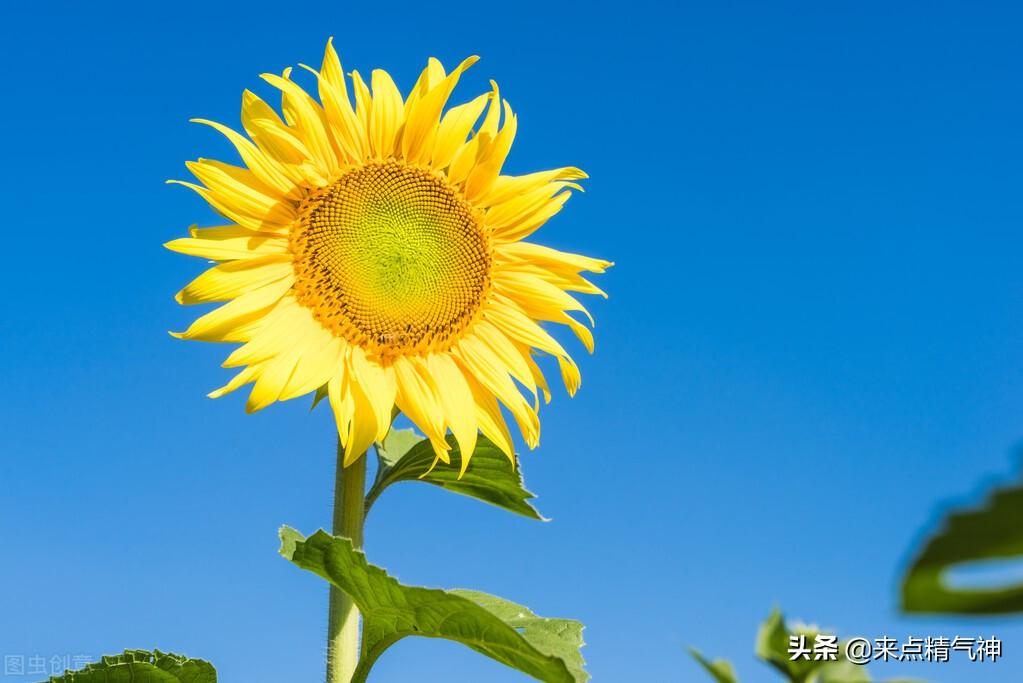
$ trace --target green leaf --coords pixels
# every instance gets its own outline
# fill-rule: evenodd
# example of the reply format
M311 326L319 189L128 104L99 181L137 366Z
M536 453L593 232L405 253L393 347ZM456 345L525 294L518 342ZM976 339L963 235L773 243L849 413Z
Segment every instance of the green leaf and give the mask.
M869 683L872 679L864 666L849 661L845 656L846 643L838 642L835 660L792 659L790 652L790 636L804 636L803 646L812 651L818 635L832 635L813 626L787 625L780 611L775 608L758 630L755 651L757 656L780 672L789 683ZM731 665L725 660L708 661L699 651L689 647L689 652L718 683L737 683L737 678ZM926 683L917 679L889 679L886 683Z
M845 659L837 661L822 662L820 666L813 672L808 680L812 683L868 683L872 680L863 665L855 664ZM898 683L894 681L889 683Z
M383 468L392 468L417 444L425 439L413 429L396 429L392 428L385 437L383 441L377 448L378 459ZM428 439L425 444L429 445Z
M731 663L723 659L717 659L712 662L706 659L699 651L691 647L688 650L690 654L714 679L718 683L739 683Z
M807 681L810 675L819 663L802 659L792 660L789 651L789 639L792 634L786 625L783 617L779 609L774 609L758 631L755 648L755 654L760 658L773 666L790 680L796 683Z
M516 630L539 651L556 656L562 660L570 671L575 681L587 681L590 675L584 670L585 662L580 651L583 644L583 624L576 620L540 617L521 605L483 592L461 589L455 589L448 592L471 600Z
M792 659L790 652L790 638L803 636L806 647L812 651L817 635L833 635L813 626L798 626L790 629L779 610L775 608L759 629L755 651L757 656L774 667L793 683L868 683L871 679L865 668L847 660L844 654L845 650L843 642L837 643L836 660Z
M473 497L501 508L538 520L545 520L528 501L536 496L524 488L519 470L492 441L480 434L467 471L459 478L461 455L457 442L449 435L450 454L452 461L450 465L441 464L431 470L435 457L430 441L420 437L412 430L392 430L378 449L379 466L376 478L367 496L366 503L367 513L382 491L392 484L403 481L423 481L462 495Z
M203 660L188 658L155 650L151 652L143 650L128 650L119 655L102 657L101 661L91 663L81 670L50 678L47 683L216 683L217 678L215 670L211 664Z
M327 397L327 385L322 385L324 386L319 387L314 394L312 402L310 407L310 411L313 411L321 401Z
M454 592L403 585L380 568L368 563L363 553L354 549L349 539L332 536L321 530L306 539L294 529L281 527L281 554L299 566L320 576L349 595L363 613L363 627L360 660L351 683L364 683L373 664L387 648L406 636L439 637L459 642L497 661L547 683L584 683L589 677L582 669L583 661L577 651L582 645L582 625L568 620L541 619L522 606L476 592Z
M1023 485L995 490L982 509L953 512L947 516L942 529L929 540L906 574L902 587L902 609L908 613L1002 614L1023 612L1023 584L987 589L955 589L943 580L948 570L962 563L1023 558Z

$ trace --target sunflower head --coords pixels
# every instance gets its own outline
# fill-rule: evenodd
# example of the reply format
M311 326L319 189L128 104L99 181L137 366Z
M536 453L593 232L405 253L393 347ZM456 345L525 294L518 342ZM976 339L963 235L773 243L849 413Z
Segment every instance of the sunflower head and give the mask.
M483 227L483 216L434 172L391 161L383 164L371 163L346 174L307 200L291 237L297 275L295 289L298 300L337 335L361 345L379 359L447 350L468 326L490 291L491 249Z
M330 399L347 465L388 432L394 408L404 412L432 441L438 460L449 461L446 435L450 429L461 449L463 472L481 431L512 457L512 441L500 407L510 412L530 448L539 441L539 395L550 401L549 387L535 359L537 353L555 356L570 395L579 387L580 375L570 355L539 323L566 324L592 352L592 332L574 314L593 320L571 293L604 294L581 274L603 271L612 264L524 241L560 209L585 174L572 166L518 176L500 174L516 132L516 117L496 88L466 103L445 109L461 75L477 58L466 59L450 74L432 58L406 98L385 71L374 70L368 85L355 70L347 78L329 41L320 70L303 67L315 76L318 100L292 81L291 70L262 77L281 92L281 115L252 92L244 92L241 117L246 136L214 122L199 120L223 133L238 150L243 167L205 159L186 164L199 183L181 182L201 195L230 224L191 230L191 235L166 244L170 249L216 262L177 294L181 304L224 302L176 337L240 343L223 365L242 369L214 398L254 382L247 406L250 411L315 391Z

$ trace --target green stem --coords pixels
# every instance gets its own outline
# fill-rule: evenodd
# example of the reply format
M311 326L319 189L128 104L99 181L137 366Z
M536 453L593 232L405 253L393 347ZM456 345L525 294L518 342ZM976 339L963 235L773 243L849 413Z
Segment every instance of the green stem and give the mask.
M338 588L331 585L329 599L327 658L327 683L349 683L358 663L359 653L360 615L357 607L348 595ZM363 454L346 468L343 464L344 449L339 440L337 450L332 535L350 538L356 550L363 546L364 504L367 454Z

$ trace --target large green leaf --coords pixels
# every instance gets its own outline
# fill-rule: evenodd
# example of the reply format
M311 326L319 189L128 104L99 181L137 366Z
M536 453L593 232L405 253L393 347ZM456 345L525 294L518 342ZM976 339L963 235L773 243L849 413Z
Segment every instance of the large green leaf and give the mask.
M390 485L402 481L423 481L462 495L470 496L504 509L538 520L544 519L528 501L536 496L524 488L519 470L492 441L480 435L466 472L459 478L459 466L462 455L456 441L449 435L451 464L433 467L435 456L430 441L419 436L412 429L392 430L378 448L379 465L376 478L367 496L366 504L367 512L380 494Z
M216 683L217 678L215 670L209 662L166 653L156 650L152 652L141 650L128 650L121 654L113 656L105 656L98 662L91 663L84 669L49 678L49 683Z
M321 529L307 539L292 528L281 528L281 554L299 566L320 576L349 595L363 613L363 631L359 664L351 683L364 683L373 664L389 646L409 635L443 638L461 643L495 660L547 683L584 683L588 678L580 654L582 625L574 621L538 617L522 606L476 592L454 592L403 585L380 568L368 563L363 553L354 549L349 539L331 536Z
M739 683L732 666L727 660L721 659L714 660L713 662L705 658L699 651L691 647L688 650L690 654L714 679L718 683Z
M951 568L966 563L1023 558L1023 486L995 490L982 509L949 513L942 529L929 540L908 571L902 586L902 609L908 612L924 613L999 614L1023 612L1023 585L982 589L958 589L946 584L946 574Z

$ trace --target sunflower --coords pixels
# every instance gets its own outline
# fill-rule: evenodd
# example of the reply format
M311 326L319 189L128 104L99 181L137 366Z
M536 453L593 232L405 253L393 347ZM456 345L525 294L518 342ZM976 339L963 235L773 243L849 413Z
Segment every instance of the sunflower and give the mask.
M231 224L190 230L190 236L166 243L169 249L216 262L177 294L179 304L228 302L198 318L179 338L240 343L223 364L241 371L210 397L215 398L254 382L246 407L249 412L312 392L330 400L347 466L387 433L397 408L429 437L439 461L449 462L448 429L461 449L463 473L481 431L512 458L512 440L500 406L512 415L530 449L538 444L540 395L549 403L551 391L535 358L538 352L556 357L567 392L574 394L581 380L578 368L562 345L538 323L566 324L592 353L591 329L571 314L582 314L592 327L592 318L570 292L606 295L581 274L603 272L611 263L523 241L560 210L585 173L573 166L518 176L500 174L516 133L516 117L493 81L491 92L443 111L460 75L478 59L471 56L449 74L432 58L406 99L384 70L374 70L368 85L356 70L350 73L350 87L330 40L319 71L303 65L317 80L319 102L292 80L291 69L261 77L282 93L282 117L249 90L243 93L241 121L248 138L218 123L196 119L222 133L236 148L244 167L202 158L185 164L200 183L179 182L196 192Z

